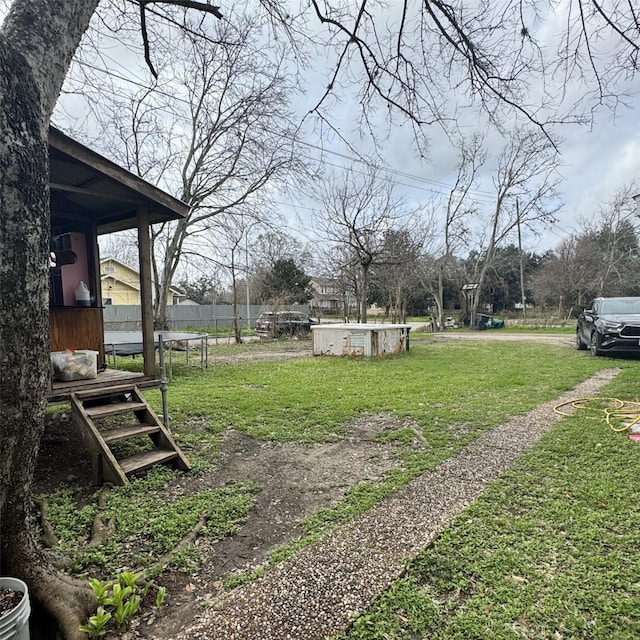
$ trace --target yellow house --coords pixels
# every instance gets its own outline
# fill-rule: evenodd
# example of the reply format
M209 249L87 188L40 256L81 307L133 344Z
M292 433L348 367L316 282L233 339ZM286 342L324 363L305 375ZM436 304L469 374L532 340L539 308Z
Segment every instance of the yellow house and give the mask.
M103 305L140 305L140 276L136 270L115 258L108 257L100 260L100 271ZM170 288L167 301L169 305L174 304L174 295L178 292Z

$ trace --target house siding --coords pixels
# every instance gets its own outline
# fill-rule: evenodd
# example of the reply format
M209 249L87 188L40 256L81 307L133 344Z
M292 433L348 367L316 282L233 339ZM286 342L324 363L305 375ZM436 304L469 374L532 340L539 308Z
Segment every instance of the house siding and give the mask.
M140 280L139 273L134 269L113 258L106 258L101 261L100 268L102 284L102 291L103 301L106 302L109 298L111 305L135 305L140 304ZM167 304L172 306L174 297L173 291L170 291L167 296Z

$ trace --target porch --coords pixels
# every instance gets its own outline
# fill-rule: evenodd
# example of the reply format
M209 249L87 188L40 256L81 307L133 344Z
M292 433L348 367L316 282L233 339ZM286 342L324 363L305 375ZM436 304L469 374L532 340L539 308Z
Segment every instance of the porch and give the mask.
M170 462L182 469L190 469L189 464L169 433L142 395L141 389L160 388L163 393L163 412L166 417L166 384L156 365L153 323L151 248L150 226L155 223L164 223L185 217L189 210L187 205L50 126L49 137L51 237L50 287L50 352L92 351L97 354L97 371L81 372L82 377L96 374L95 378L66 381L51 378L48 396L49 403L70 402L72 420L91 449L95 483L109 481L120 484L128 482L128 475L143 471L156 463ZM134 373L106 367L105 340L98 236L130 229L137 230L138 258L137 270L140 275L140 352L142 356L142 373ZM113 444L135 439L139 440L131 445L141 452L125 458L117 455Z

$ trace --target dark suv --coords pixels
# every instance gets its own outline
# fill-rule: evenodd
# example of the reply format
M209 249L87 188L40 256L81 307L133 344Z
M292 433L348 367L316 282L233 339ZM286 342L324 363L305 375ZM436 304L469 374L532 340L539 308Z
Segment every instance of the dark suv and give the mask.
M593 300L588 308L583 311L578 317L576 333L576 349L583 350L589 348L593 356L598 356L611 352L640 352L640 297L625 297L609 298L601 297Z
M317 322L304 313L293 311L279 311L277 312L264 312L260 315L255 324L255 332L257 336L264 337L299 336L306 336L310 333L312 325L317 324Z

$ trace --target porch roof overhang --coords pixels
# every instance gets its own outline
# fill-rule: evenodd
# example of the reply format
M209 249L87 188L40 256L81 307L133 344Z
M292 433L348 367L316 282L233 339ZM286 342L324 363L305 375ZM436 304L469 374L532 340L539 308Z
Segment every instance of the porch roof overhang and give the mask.
M183 218L189 213L188 205L114 163L51 126L49 131L50 188L52 234L56 235L76 230L83 225L94 224L98 234L110 233L138 227L137 215L141 208L148 210L151 224Z

